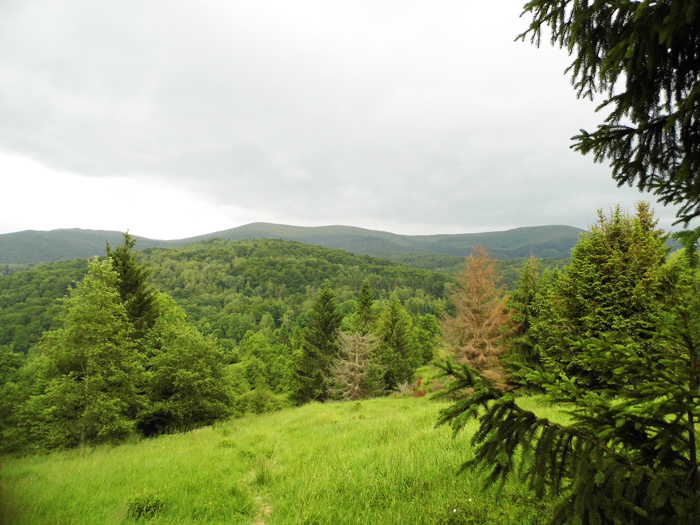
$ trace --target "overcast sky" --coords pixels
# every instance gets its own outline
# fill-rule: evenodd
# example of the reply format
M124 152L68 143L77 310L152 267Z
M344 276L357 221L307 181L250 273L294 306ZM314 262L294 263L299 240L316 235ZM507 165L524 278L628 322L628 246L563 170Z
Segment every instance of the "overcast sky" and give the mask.
M499 2L384 0L323 1L52 0L1 0L0 5L0 233L32 229L78 228L119 230L159 239L182 238L260 221L309 226L343 224L408 234L480 232L549 224L564 224L585 228L595 221L596 209L652 198L631 188L617 188L607 167L570 150L570 138L581 128L592 130L602 119L589 101L577 100L564 71L570 60L565 51L513 41L527 27L527 19L519 17L524 0L503 0ZM674 210L654 205L664 227L670 227Z

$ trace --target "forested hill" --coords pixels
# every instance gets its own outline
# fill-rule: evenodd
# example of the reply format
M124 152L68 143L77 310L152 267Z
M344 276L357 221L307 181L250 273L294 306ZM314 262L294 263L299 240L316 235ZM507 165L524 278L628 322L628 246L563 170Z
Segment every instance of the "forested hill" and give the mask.
M498 259L514 259L526 257L531 254L541 258L567 259L573 246L584 230L567 226L548 226L526 227L500 232L442 235L409 236L345 226L301 227L260 223L254 223L240 227L186 239L168 241L139 238L138 250L153 247L176 247L215 238L234 240L273 238L345 250L357 254L370 255L409 263L420 254L439 254L462 257L468 256L475 245L484 244ZM21 264L90 257L104 252L105 241L115 244L121 240L121 233L117 232L74 229L46 231L26 231L0 235L0 264Z
M264 331L304 324L316 290L327 280L337 294L341 310L346 314L354 311L356 295L364 279L369 279L378 301L386 300L394 290L411 315L440 314L446 309L445 291L455 279L445 274L412 268L385 260L301 243L269 239L265 240L232 241L216 239L171 249L153 248L140 252L140 260L153 268L152 283L160 290L169 294L185 309L193 323L206 333L213 333L229 348L239 342L247 330ZM65 295L71 283L82 278L87 270L87 259L43 264L31 269L0 277L0 345L12 345L16 351L26 352L35 344L43 331L54 328L60 308L58 299Z

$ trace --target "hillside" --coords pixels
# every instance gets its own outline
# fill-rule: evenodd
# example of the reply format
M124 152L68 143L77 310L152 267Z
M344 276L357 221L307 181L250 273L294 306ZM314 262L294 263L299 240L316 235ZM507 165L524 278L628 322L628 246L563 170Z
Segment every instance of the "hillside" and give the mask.
M5 457L0 472L3 496L0 506L0 522L21 525L135 523L179 524L183 523L261 525L337 524L392 525L544 524L551 515L551 507L528 492L523 484L508 482L501 493L481 489L482 475L469 470L457 476L458 467L472 454L468 434L452 439L449 427L434 428L438 411L445 405L424 399L393 397L353 403L312 403L299 408L220 423L185 434L168 435L116 447L102 446L89 449L86 453L60 452L25 458ZM136 520L127 517L129 509L145 508L147 502L159 502L153 517Z
M279 239L345 250L356 254L387 258L410 258L411 254L442 254L458 257L468 256L475 245L484 244L498 259L514 259L526 257L533 253L536 257L566 259L583 230L567 226L548 226L526 227L500 232L464 234L410 236L346 226L300 227L261 223L254 223L240 227L185 239L166 241L135 237L139 240L138 249L156 247L176 247L216 238L231 240L262 239ZM21 264L91 257L104 253L105 241L116 245L121 239L121 232L73 229L62 229L49 231L25 231L0 235L0 264Z
M176 248L153 248L140 252L140 258L153 269L152 282L156 288L171 295L185 310L195 324L205 333L214 333L226 348L238 343L247 331L279 328L284 323L291 328L295 325L303 325L315 290L327 280L338 295L344 314L354 310L354 299L364 279L369 279L378 300L383 301L396 289L411 315L440 314L446 307L445 292L454 279L445 274L412 268L382 259L300 243L270 239L239 241L213 239ZM65 295L71 283L82 278L87 270L87 260L79 259L47 263L28 270L0 277L0 345L11 345L16 351L27 352L38 340L42 332L53 328L60 308L57 300Z

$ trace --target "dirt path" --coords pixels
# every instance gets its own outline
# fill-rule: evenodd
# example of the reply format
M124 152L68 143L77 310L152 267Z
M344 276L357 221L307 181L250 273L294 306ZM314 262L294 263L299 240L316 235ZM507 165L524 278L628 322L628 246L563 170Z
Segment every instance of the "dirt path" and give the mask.
M256 499L260 505L260 514L250 525L266 525L265 519L270 515L272 511L272 507L265 502L262 497L258 496Z

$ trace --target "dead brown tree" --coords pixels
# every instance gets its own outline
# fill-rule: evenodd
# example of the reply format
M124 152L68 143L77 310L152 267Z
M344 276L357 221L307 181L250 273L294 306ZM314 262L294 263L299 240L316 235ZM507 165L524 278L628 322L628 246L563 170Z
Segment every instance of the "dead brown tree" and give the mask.
M362 335L358 333L348 334L340 331L339 335L340 349L340 356L335 362L331 371L335 384L333 391L341 397L343 401L349 401L365 399L370 397L377 391L379 386L373 377L378 374L372 373L378 371L377 366L372 363L371 358L377 347L376 338L371 334Z
M445 315L443 319L443 330L447 347L458 362L467 364L497 382L503 379L504 369L500 359L505 350L504 340L513 329L511 319L513 312L507 309L507 296L499 289L496 268L496 262L486 248L479 245L467 259L464 269L457 275L458 285L451 298L456 310L455 316Z

